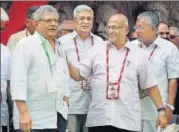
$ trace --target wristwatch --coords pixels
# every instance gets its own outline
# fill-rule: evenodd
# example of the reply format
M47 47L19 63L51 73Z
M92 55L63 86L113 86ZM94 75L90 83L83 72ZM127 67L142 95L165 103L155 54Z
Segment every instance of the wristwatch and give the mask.
M167 113L165 112L166 108L164 107L160 107L162 108L158 108L157 110L160 116L161 115L165 115Z
M165 111L167 109L164 107L160 107L162 108L158 108L157 111L160 112L161 111Z
M175 109L175 107L173 105L167 104L167 108L168 106L173 112Z

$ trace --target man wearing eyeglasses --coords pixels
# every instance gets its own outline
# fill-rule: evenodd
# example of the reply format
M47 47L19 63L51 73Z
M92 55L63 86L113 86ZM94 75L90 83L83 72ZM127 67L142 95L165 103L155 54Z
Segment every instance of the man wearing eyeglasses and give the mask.
M168 40L170 39L170 36L169 27L167 23L163 21L160 21L159 24L158 29L158 33L161 38Z
M23 39L19 41L14 50L12 60L12 77L11 75L12 98L14 102L14 125L15 129L19 132L57 132L57 111L64 108L60 106L67 106L67 102L63 101L62 96L64 92L64 89L68 89L69 83L68 85L69 75L68 68L65 59L59 56L59 52L58 45L56 40L56 36L58 28L58 22L59 16L55 8L49 5L43 5L38 8L36 12L34 12L33 17L36 24L36 30L34 34Z
M138 40L133 41L132 43L137 47L143 50L147 58L150 62L154 72L157 79L156 78L157 83L164 106L165 104L166 110L166 115L169 123L171 121L174 108L174 102L176 94L177 83L177 79L179 76L179 53L177 48L170 41L163 39L162 38L158 36L157 29L158 29L159 19L158 15L154 12L150 11L142 13L137 17L135 28L137 34ZM142 132L156 132L157 111L151 99L147 94L146 92L142 91L140 95L141 99L142 111Z
M73 32L59 38L58 40L60 44L60 46L65 52L64 57L66 58L67 57L70 62L75 65L77 65L80 61L84 59L84 55L90 48L94 46L102 43L102 39L91 32L91 28L92 30L94 16L93 11L90 6L84 5L79 5L74 9L73 16L75 25L75 29ZM88 130L85 126L86 118L90 101L91 101L90 92L90 86L88 85L90 81L90 79L79 82L77 82L72 79L71 78L70 85L71 85L70 89L69 104L69 111L67 129L71 132L87 132Z
M179 29L176 27L170 27L170 41L173 42L179 49Z
M158 119L158 124L165 128L167 121L164 112L165 108L163 106L161 98L159 94L158 88L156 87L155 78L149 64L147 59L143 54L142 50L131 44L127 37L128 31L129 31L128 20L123 14L115 14L109 18L106 28L108 37L108 41L103 42L103 44L92 47L86 54L84 59L77 66L73 66L69 61L68 65L71 77L77 81L86 79L90 77L91 79L90 84L92 92L92 100L88 110L86 126L89 127L89 132L139 132L140 130L141 118L140 113L139 86L143 89L147 89L148 93L155 103L157 107L159 112Z
M35 11L40 7L37 6L33 6L29 8L26 15L25 28L25 29L16 33L11 35L7 43L7 45L11 52L12 51L13 51L15 47L19 40L20 40L28 36L32 35L35 31L35 24L34 20L32 16Z

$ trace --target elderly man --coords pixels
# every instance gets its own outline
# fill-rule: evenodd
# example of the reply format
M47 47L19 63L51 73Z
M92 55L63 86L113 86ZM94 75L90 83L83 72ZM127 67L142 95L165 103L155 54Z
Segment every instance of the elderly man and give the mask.
M150 12L145 12L141 14L137 17L136 26L133 28L135 29L137 34L138 40L133 41L133 44L143 50L148 57L147 59L149 60L152 65L152 67L155 72L156 79L162 99L164 106L165 104L166 110L166 114L168 118L168 121L170 121L172 117L172 113L174 109L174 102L176 94L177 83L176 78L178 78L179 76L179 59L178 49L171 42L164 39L163 39L157 35L157 31L159 22L159 18L157 14L154 12L148 11ZM157 111L150 97L144 92L141 96L142 114L142 132L156 132Z
M93 46L102 43L102 39L92 33L91 34L91 30L93 25L93 20L94 16L93 11L89 6L83 5L78 5L74 10L73 16L74 18L74 22L76 26L75 30L73 32L66 35L62 37L58 40L62 49L65 50L67 57L71 63L75 65L84 58L84 54ZM85 127L86 117L90 101L90 86L86 84L91 80L86 80L79 82L77 82L73 80L71 80L70 96L69 101L69 110L68 123L67 128L72 132L87 132L87 128Z
M69 68L71 77L76 80L81 80L86 79L90 77L90 85L92 89L92 100L89 107L86 126L89 127L89 132L140 132L140 126L141 122L140 111L139 88L138 85L142 89L147 89L148 93L153 100L156 105L159 112L157 125L162 125L160 126L165 127L167 122L164 111L165 111L155 80L153 73L146 58L143 54L142 50L131 44L128 40L126 36L129 30L127 17L122 14L118 14L111 16L107 23L107 28L106 26L109 41L107 41L100 45L96 45L87 52L86 57L75 68L69 61L68 64Z
M0 100L1 120L1 126L0 130L2 130L2 132L7 132L8 128L9 118L9 114L7 101L8 99L8 102L11 102L10 91L10 80L11 64L11 56L9 50L5 45L1 44L1 77L0 96ZM3 30L5 28L6 24L9 20L9 18L7 14L2 7L1 9L0 7L1 13L0 24L1 22L0 29Z
M26 15L26 19L25 24L26 28L23 30L11 35L7 43L7 45L11 52L12 50L13 52L13 50L18 42L20 40L28 36L33 34L35 31L35 25L34 18L32 16L35 11L40 7L37 6L33 6L29 8Z
M173 42L179 49L179 29L176 27L170 27L170 41Z
M34 34L19 41L13 53L12 66L12 79L11 83L12 89L12 98L15 102L14 115L14 126L18 131L39 132L56 132L57 124L57 109L62 108L59 106L65 105L65 101L61 104L60 96L64 93L62 88L66 87L68 79L68 68L64 59L58 56L58 49L55 37L57 33L58 27L58 21L59 17L57 12L55 8L49 5L45 5L39 7L33 15L35 21L37 26Z
M169 27L167 23L163 21L160 21L158 28L158 33L160 37L164 39L169 40L170 36Z

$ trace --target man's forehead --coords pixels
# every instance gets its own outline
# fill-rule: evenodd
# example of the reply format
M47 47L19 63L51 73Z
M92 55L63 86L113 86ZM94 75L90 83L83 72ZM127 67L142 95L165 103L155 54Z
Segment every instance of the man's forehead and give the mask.
M58 20L58 15L54 12L46 12L40 17L43 18L49 19L53 18L57 18Z
M108 25L111 24L124 25L125 24L125 20L119 17L111 17L108 21L107 23Z
M168 25L164 24L165 23L160 23L159 25L159 29L165 29L169 30L169 29Z
M92 15L91 11L82 11L78 12L77 16L92 16Z
M140 18L138 18L136 22L136 24L148 25L149 23L148 19L144 17Z

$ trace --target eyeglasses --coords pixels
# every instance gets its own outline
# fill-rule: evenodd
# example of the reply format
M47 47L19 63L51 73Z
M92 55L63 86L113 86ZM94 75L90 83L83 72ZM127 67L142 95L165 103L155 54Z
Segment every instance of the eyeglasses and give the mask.
M59 23L58 19L41 19L38 21L42 21L48 24L51 24L52 22Z
M159 32L159 35L165 35L163 34L168 35L171 33L167 32Z
M177 37L179 37L179 36L171 35L170 34L170 39L175 39Z
M144 28L145 27L137 26L132 27L135 29L133 30L143 30Z
M118 26L105 26L106 31L107 30L111 30L110 29L117 31L116 30L126 27L124 26L120 26L122 27Z

